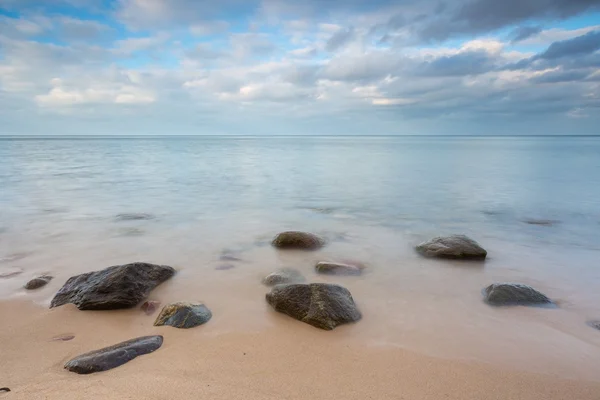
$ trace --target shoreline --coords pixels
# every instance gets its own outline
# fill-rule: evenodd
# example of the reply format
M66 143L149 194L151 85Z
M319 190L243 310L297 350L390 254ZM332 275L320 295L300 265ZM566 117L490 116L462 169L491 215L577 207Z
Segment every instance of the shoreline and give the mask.
M267 328L243 333L219 331L219 318L213 324L186 330L152 326L155 316L147 316L138 309L118 311L80 311L70 304L50 310L23 300L0 300L0 315L4 316L0 336L3 361L0 366L1 386L8 386L12 392L0 396L13 399L80 399L83 393L86 398L119 399L129 398L166 399L187 399L201 395L216 399L244 398L249 399L292 399L344 397L350 399L381 398L480 400L484 399L562 400L569 398L596 400L600 389L600 381L564 379L552 374L540 374L478 363L438 358L391 346L370 346L353 339L342 326L333 332L325 332L295 321L278 321ZM116 369L86 376L77 375L63 369L64 363L74 356L131 338L151 334L164 335L164 345L154 353L142 356ZM69 341L52 341L53 336L70 333L76 337Z

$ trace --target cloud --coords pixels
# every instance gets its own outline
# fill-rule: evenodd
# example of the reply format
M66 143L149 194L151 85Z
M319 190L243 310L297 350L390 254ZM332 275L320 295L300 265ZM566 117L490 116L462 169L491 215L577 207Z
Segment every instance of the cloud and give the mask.
M512 39L512 43L516 43L524 40L538 34L544 30L541 26L521 26L514 29L509 35Z
M341 48L353 40L355 36L354 28L351 27L346 29L342 29L334 33L327 41L325 45L325 49L330 52L334 52Z
M557 70L553 70L534 77L530 80L535 83L548 83L546 84L580 81L585 80L592 72L588 70L575 70L569 71Z
M537 58L550 60L570 56L584 55L587 54L592 53L600 48L600 30L588 32L584 35L576 37L575 38L552 43L544 52L540 54Z

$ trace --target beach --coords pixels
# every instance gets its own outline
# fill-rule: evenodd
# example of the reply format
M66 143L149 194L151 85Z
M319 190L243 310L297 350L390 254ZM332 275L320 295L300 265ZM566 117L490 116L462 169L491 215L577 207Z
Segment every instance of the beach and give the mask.
M0 398L33 399L179 399L200 398L297 399L339 396L352 399L600 399L600 332L586 323L600 318L600 275L597 270L600 217L596 206L600 165L595 152L600 141L584 138L578 147L571 143L579 161L556 166L553 161L563 142L515 140L362 139L355 141L343 139L274 139L7 141L0 148L0 313L0 386L12 389ZM70 276L137 261L168 265L177 270L174 276L151 291L148 298L162 305L150 316L137 307L114 311L82 311L70 304L50 309L50 301ZM260 281L278 268L295 268L310 282L335 283L350 290L363 319L327 332L275 312L264 299L270 289ZM77 355L145 335L163 335L163 347L112 370L84 376L64 370L64 364ZM433 236L466 233L489 251L485 262L428 259L415 252L415 246ZM553 307L492 307L483 301L482 289L498 281L531 285L554 301ZM161 306L178 301L203 302L212 312L212 320L192 329L152 326ZM327 245L316 251L279 250L270 245L276 233L291 229L305 230L323 236ZM366 265L360 276L319 275L314 269L318 261L348 261ZM43 275L54 277L46 286L32 291L22 288L30 279ZM59 335L75 336L71 341L52 340Z

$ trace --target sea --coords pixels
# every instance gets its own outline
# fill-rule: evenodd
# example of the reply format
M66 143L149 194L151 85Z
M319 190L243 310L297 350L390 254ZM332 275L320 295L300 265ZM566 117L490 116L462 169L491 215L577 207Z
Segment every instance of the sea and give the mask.
M359 323L338 328L331 335L339 340L359 340L367 346L396 346L440 357L474 360L564 376L596 379L600 364L600 333L586 323L600 318L600 137L460 136L341 137L169 136L157 137L0 137L0 300L33 300L46 308L55 292L71 275L140 260L174 266L179 273L151 294L162 301L203 301L212 309L218 332L276 330L278 324L299 323L271 311L265 302L261 278L280 267L297 268L312 282L334 282L348 287L364 316ZM468 235L489 251L484 264L424 259L414 251L414 246L432 237L456 233ZM536 308L519 307L493 308L482 302L481 290L490 283L513 282L531 285L554 300L556 307ZM273 235L286 230L304 230L324 236L328 245L318 252L281 252L269 246ZM313 266L320 260L361 262L367 266L362 276L343 277L319 276ZM21 288L28 279L42 274L55 276L49 286L31 293Z

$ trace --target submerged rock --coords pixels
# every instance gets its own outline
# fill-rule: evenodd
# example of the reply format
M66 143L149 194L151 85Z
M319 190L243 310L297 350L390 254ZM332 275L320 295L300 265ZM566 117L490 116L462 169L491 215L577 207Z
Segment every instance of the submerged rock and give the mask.
M523 222L530 225L546 226L550 226L554 225L557 221L552 220L538 219L524 219Z
M169 304L164 307L154 323L155 326L169 325L178 328L190 328L201 325L207 322L211 319L212 315L211 311L203 304L197 303L178 302L178 303Z
M63 335L59 335L52 338L52 341L69 341L75 338L75 335L69 334L61 334Z
M129 264L114 266L98 271L78 275L70 278L52 299L51 308L73 302L80 310L106 310L128 308L134 307L147 297L151 290L174 275L175 271L172 267L139 262Z
M274 247L286 249L296 249L315 250L321 248L325 243L324 239L314 234L297 231L289 231L280 233L272 240L272 244Z
M305 278L298 270L290 268L282 268L266 276L262 281L262 283L268 286L272 286L280 284L297 283L304 282Z
M292 284L275 286L266 296L266 300L276 311L281 312L303 322L325 330L333 330L337 325L358 321L361 315L355 304L350 292L345 288L338 285L319 283L311 284Z
M44 275L43 276L37 277L31 280L25 284L24 288L28 290L32 290L40 288L44 286L50 282L53 278L52 276Z
M152 214L144 213L123 213L115 216L115 220L120 221L125 221L144 220L150 220L155 218Z
M315 266L315 270L319 273L323 274L340 275L360 275L363 268L357 265L348 264L344 263L326 262L318 262Z
M118 344L81 355L72 359L65 364L65 369L80 374L88 374L113 369L130 361L139 356L153 352L162 346L163 340L163 336L147 336L129 340Z
M0 278L10 278L21 274L24 271L20 268L10 268L12 269L4 270L0 270Z
M229 270L235 268L235 265L231 264L221 264L214 268L217 270Z
M592 320L587 322L587 324L591 327L595 329L600 330L600 320Z
M511 283L502 283L500 284L493 284L487 287L483 291L484 299L488 304L495 305L529 305L550 304L552 302L547 296L527 285Z
M450 235L452 236L441 237L437 237L418 245L416 249L419 253L427 257L432 257L456 259L485 259L487 255L487 251L480 246L477 242L464 235Z
M162 304L158 301L154 301L150 300L151 301L146 301L142 304L141 309L146 315L150 315L154 313L159 305Z

